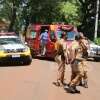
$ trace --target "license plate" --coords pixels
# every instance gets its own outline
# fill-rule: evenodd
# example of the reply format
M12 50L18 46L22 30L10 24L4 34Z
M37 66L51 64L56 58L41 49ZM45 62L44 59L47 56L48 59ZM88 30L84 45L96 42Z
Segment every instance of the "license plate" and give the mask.
M12 58L19 58L21 56L18 54L14 54L16 55L12 55Z

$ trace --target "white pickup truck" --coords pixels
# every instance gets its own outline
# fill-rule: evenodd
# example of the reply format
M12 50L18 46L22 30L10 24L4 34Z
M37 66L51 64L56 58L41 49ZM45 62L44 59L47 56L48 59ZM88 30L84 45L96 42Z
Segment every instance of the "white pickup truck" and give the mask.
M88 57L90 58L94 58L94 60L99 60L100 58L100 46L96 44L91 41L89 41L90 45L89 49L88 50Z

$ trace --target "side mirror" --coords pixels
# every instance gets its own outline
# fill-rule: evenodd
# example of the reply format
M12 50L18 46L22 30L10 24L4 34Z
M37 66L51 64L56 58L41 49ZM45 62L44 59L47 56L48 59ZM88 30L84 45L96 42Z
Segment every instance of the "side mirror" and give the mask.
M28 45L27 41L26 43L25 41L25 45Z

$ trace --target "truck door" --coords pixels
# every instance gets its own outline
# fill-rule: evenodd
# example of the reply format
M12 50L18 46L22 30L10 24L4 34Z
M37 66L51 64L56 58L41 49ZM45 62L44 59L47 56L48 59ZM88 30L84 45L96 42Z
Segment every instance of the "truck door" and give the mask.
M35 55L39 54L40 50L40 42L39 38L40 28L42 26L38 25L34 25L34 29L33 27L34 31L32 34L33 38L33 47L34 53Z
M47 44L47 51L46 55L49 57L53 57L54 55L55 47L56 37L54 32L50 31L49 31L48 35L49 33L49 40Z

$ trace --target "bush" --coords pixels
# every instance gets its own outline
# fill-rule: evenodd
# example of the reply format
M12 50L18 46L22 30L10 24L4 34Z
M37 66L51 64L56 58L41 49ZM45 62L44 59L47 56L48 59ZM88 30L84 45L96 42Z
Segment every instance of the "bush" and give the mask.
M95 40L94 42L98 45L100 45L100 37L96 39Z

